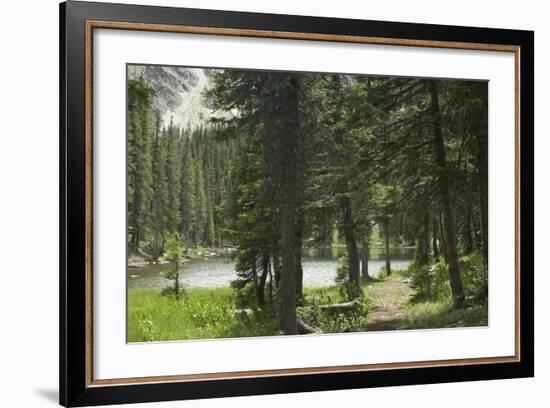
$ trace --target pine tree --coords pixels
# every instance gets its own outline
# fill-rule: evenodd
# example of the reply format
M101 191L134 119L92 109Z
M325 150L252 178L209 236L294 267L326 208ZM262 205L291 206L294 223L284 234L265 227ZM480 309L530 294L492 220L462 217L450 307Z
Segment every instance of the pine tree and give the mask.
M296 305L296 278L301 268L301 255L297 255L302 244L297 233L297 210L300 206L298 190L301 183L302 174L299 170L299 153L301 144L300 117L301 76L296 74L241 71L220 71L214 77L213 87L207 94L214 108L224 111L239 110L240 114L224 121L228 131L232 131L236 134L235 129L251 132L261 131L263 135L263 143L267 148L268 169L276 182L276 199L278 203L281 247L281 272L279 284L279 316L281 328L285 334L297 334Z
M151 143L152 139L151 118L151 109L154 92L141 76L140 80L128 80L128 214L128 242L130 252L134 253L138 252L140 245L146 236L152 195Z
M164 151L161 146L161 140L162 134L160 112L155 112L155 124L152 145L152 160L151 164L152 182L152 200L151 217L150 219L153 244L152 243L151 257L155 260L159 258L164 252L164 227L165 223L164 216L165 211L164 206L166 191L165 168L164 164L165 160L164 156Z
M166 196L165 219L166 223L165 230L171 233L178 231L180 224L180 191L181 159L180 155L181 149L181 142L179 129L171 122L165 134L164 147L166 153L165 160L165 170L167 191Z
M184 134L182 142L181 175L180 201L181 217L181 229L183 238L187 245L196 244L194 240L195 234L195 197L196 193L195 186L195 167L193 163L192 145L190 139L192 135Z

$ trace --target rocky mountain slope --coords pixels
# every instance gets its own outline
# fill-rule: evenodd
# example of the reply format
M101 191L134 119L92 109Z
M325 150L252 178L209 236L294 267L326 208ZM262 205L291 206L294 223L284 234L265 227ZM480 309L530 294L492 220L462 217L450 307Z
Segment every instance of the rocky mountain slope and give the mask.
M128 79L138 79L141 75L154 90L156 94L153 103L153 111L159 111L164 125L168 125L172 119L174 124L183 127L195 127L206 122L212 113L207 104L202 92L208 87L210 70L201 68L174 67L151 65L128 65Z

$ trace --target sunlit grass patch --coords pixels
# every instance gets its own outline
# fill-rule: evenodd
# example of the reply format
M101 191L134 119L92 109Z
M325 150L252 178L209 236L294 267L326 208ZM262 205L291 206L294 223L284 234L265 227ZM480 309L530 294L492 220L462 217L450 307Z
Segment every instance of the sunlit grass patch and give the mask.
M141 288L128 290L128 342L135 342L199 339L259 336L264 336L278 334L277 321L269 311L245 313L237 313L232 288L198 289L187 290L181 299L177 300L171 296L162 296L159 289L145 289Z
M437 302L407 303L404 307L406 317L405 324L407 328L421 329L426 328L470 327L488 326L488 309L487 305L476 305L459 309L453 309L451 299L445 301Z

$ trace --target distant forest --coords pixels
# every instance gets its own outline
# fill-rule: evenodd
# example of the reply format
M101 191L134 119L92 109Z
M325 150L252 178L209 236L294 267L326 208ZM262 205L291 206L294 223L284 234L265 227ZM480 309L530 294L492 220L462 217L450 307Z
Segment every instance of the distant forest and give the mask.
M128 253L155 261L164 255L167 241L177 233L184 250L199 247L218 248L228 246L236 248L238 278L235 289L246 293L249 304L275 303L281 331L291 335L299 331L296 309L302 302L302 255L304 248L341 243L347 249L343 269L350 299L361 295L361 280L373 279L368 270L368 253L375 240L385 247L388 256L385 273L390 276L389 245L415 245L414 280L419 288L429 280L433 264L440 259L446 264L453 306L460 309L470 298L486 297L488 245L487 182L488 82L364 76L356 75L213 70L205 96L214 111L223 113L192 129L161 122L161 113L153 111L154 91L143 78L128 81ZM484 264L481 280L470 288L461 277L460 256L478 252Z

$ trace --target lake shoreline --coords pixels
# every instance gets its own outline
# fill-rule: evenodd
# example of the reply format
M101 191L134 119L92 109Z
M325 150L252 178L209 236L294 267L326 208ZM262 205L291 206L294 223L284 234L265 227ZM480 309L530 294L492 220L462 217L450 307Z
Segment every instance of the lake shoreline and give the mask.
M226 256L235 253L237 249L229 246L227 247L196 247L188 249L180 260L181 264L189 260L206 258L218 256ZM169 262L161 258L155 261L149 260L142 256L138 255L131 255L127 261L127 268L132 269L137 269L155 265L167 265ZM339 250L346 249L345 244L332 244L331 246L313 247L309 248L305 247L303 251L304 254L310 251L323 250ZM390 247L390 251L401 250L414 250L415 246L404 245L402 246L394 246ZM379 250L384 251L385 249L383 245L374 245L370 246L370 250ZM358 245L358 250L362 249Z
M236 260L229 255L223 254L216 256L204 256L191 258L180 264L180 283L184 286L190 288L207 288L230 287L232 281L239 279L235 269ZM328 248L321 250L306 250L302 259L304 287L327 287L334 284L340 257L345 254L345 249L335 248ZM170 281L164 278L165 272L173 270L174 264L154 264L139 268L127 268L127 280L129 288L144 287L162 288L170 284ZM391 250L390 258L393 269L406 269L414 257L414 250L400 248ZM369 261L369 274L375 278L385 266L385 255L381 249L372 249Z
M179 263L184 263L190 260L197 259L202 259L212 257L226 256L233 253L237 250L232 247L215 247L209 248L198 247L188 250L180 259ZM148 260L141 256L137 255L131 255L127 261L127 268L132 269L137 269L155 265L167 265L171 263L161 258L157 260Z

